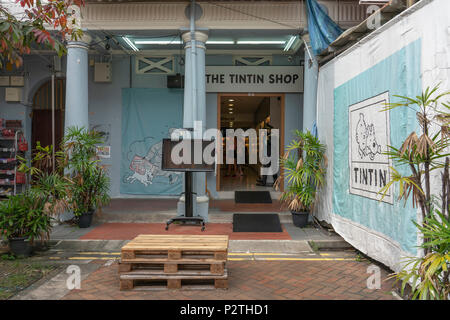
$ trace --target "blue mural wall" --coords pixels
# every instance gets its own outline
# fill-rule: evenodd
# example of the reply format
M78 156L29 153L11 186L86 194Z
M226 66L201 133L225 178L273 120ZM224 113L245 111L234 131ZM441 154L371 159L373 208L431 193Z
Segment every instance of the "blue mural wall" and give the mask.
M182 113L183 91L171 89L155 89L129 88L122 90L122 147L120 192L126 194L171 195L180 195L182 188L182 177L181 173L161 170L162 138L169 138L172 130L182 127Z
M350 193L350 179L354 173L350 168L349 161L349 108L361 102L384 93L388 93L390 102L395 102L401 100L393 95L415 96L421 93L420 63L421 59L421 41L417 40L334 90L334 174L333 209L334 213L381 233L398 242L402 249L414 254L416 250L416 230L412 220L416 220L416 209L412 207L411 201L398 201L398 188L394 189L393 204L376 200L363 196ZM389 111L390 145L399 147L412 130L418 130L414 110L407 108L397 108ZM367 127L372 127L374 134L377 126L371 126L384 116L380 108L379 112L373 114L372 119L365 119ZM402 174L410 174L407 167L396 167ZM374 153L379 153L380 149L376 147ZM383 134L377 131L378 139ZM372 160L376 158L371 153Z

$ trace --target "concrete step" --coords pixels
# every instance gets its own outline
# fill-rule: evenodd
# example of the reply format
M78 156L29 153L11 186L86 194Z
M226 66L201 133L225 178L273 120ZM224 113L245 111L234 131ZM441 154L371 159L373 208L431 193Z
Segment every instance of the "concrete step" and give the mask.
M306 240L229 240L229 252L232 253L272 253L295 254L312 253L313 251ZM129 242L129 240L50 240L49 244L52 251L77 252L113 252L118 253L125 244Z
M171 211L157 212L148 212L110 213L106 212L98 213L94 216L94 221L98 223L114 222L131 223L164 223L168 220L177 216L176 209ZM227 212L211 210L210 209L208 222L213 223L232 223L233 219L233 212ZM273 212L278 214L281 223L288 223L292 222L291 212ZM256 213L273 213L271 212L244 212L249 214Z

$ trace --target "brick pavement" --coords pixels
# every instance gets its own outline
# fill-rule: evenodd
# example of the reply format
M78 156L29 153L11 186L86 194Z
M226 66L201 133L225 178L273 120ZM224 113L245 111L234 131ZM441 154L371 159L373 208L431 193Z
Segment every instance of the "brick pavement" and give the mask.
M199 300L250 300L259 300L263 299L274 300L330 299L349 300L393 300L394 298L391 294L393 279L385 281L388 273L381 268L381 290L369 290L366 286L366 281L370 274L366 273L369 263L365 261L361 262L353 261L228 261L229 290L174 290L152 291L119 291L118 268L117 262L109 266L103 266L89 276L82 282L80 290L73 290L62 299L73 299L120 300L124 299L147 300L188 300L192 299ZM98 260L91 263L99 263Z

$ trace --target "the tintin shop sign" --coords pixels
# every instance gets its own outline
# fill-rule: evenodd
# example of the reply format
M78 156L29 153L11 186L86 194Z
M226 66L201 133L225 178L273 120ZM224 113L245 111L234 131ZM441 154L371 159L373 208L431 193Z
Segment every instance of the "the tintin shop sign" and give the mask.
M206 69L206 92L244 92L248 93L261 92L271 92L275 93L282 92L303 92L303 67L299 66L208 66Z
M376 200L381 199L381 193L377 194L390 180L390 170L391 162L388 156L384 154L387 151L390 144L390 127L389 112L382 111L384 104L389 102L389 93L387 92L360 102L349 107L349 137L350 193ZM393 204L393 188L390 188L383 199L383 202Z

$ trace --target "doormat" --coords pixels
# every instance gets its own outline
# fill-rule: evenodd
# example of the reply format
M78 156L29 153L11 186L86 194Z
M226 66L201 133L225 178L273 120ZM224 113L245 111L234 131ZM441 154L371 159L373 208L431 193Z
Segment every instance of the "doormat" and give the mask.
M283 232L278 214L233 214L233 232Z
M235 203L272 203L272 201L271 196L269 191L235 191Z

